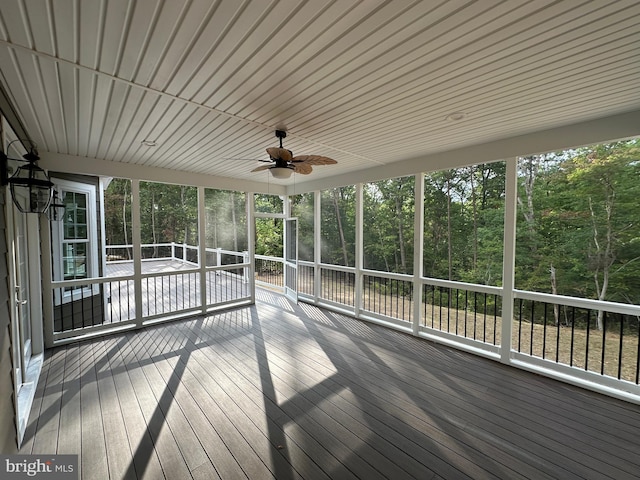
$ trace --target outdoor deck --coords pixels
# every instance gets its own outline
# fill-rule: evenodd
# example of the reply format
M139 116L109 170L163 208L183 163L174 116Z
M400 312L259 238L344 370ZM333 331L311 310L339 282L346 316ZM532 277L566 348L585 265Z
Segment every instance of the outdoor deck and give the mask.
M464 479L638 479L640 468L640 406L619 401L306 304L293 305L281 295L257 289L257 305L195 319L185 320L57 348L48 352L21 453L79 453L82 479L268 479Z

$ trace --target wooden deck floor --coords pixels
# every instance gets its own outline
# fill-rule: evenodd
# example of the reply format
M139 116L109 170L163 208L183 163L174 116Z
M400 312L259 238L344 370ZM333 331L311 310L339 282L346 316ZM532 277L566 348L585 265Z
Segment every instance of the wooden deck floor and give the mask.
M54 349L48 353L21 453L79 453L83 479L280 479L486 479L637 479L640 475L640 407L609 398L307 305L292 305L282 296L258 289L258 305L201 318L186 320Z

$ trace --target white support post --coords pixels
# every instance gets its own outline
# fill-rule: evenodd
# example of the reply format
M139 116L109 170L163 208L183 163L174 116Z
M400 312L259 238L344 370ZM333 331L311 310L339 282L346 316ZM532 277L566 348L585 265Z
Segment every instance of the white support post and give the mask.
M319 301L321 292L321 282L322 280L320 267L322 248L321 223L321 191L314 191L314 301L317 305Z
M135 312L136 326L141 327L143 323L143 311L142 286L141 241L140 195L140 189L139 180L131 179L132 203L131 207L132 221L132 238L134 281Z
M502 319L500 350L502 363L510 363L512 344L512 324L514 309L515 265L515 248L517 204L517 158L511 158L506 161L504 230L503 273Z
M221 255L222 255L221 251L221 247L217 247L216 250L216 266L221 266Z
M415 175L414 184L414 247L413 270L413 310L412 331L414 335L418 335L420 326L422 319L422 287L421 278L423 274L424 236L424 187L425 183L424 174L420 173Z
M51 283L53 276L52 254L51 250L52 246L51 232L50 228L45 219L41 222L47 224L40 228L40 237L41 245L45 247L40 257L41 261L42 287L43 302L44 336L44 348L49 348L54 346L54 300L55 296ZM12 201L7 197L8 202Z
M250 283L249 282L250 292L250 299L251 303L255 303L255 235L254 196L254 192L246 192L246 211L247 219L248 251L249 257L251 261L249 269Z
M206 268L207 264L206 259L206 217L205 188L201 186L198 190L198 257L201 309L203 314L206 314L207 308L207 284L206 277L207 273Z
M363 248L363 184L359 182L356 186L356 192L355 243L355 283L354 287L355 291L354 308L354 314L356 318L359 318L362 305L362 288Z

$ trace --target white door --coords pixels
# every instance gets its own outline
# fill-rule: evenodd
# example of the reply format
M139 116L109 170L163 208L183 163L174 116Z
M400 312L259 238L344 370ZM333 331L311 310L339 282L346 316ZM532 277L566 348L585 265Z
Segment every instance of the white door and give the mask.
M18 211L8 196L7 214L8 226L8 240L10 248L9 263L10 277L13 302L12 311L12 338L14 357L14 376L18 392L21 385L26 382L27 369L32 355L32 331L30 305L28 240L27 215Z
M284 274L285 295L293 301L298 302L297 287L298 237L297 218L289 218L285 220L284 237Z

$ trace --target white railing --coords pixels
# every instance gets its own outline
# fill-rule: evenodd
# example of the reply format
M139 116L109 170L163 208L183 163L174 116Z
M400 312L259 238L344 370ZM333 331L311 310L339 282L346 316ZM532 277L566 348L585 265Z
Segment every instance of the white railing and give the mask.
M143 255L142 262L163 261L169 260L179 262L186 266L175 270L155 272L142 270L140 274L135 273L84 279L51 282L45 303L48 313L47 341L49 345L119 330L136 328L149 323L209 312L216 309L237 304L246 304L253 301L253 291L249 276L251 265L247 252L238 252L215 248L205 248L205 255L210 256L209 261L199 262L199 247L173 242L167 243L142 245ZM132 255L133 245L110 245L105 248L105 266L134 263L126 257ZM143 253L153 248L153 254Z
M626 398L629 394L640 400L640 306L515 290L509 293L498 287L319 263L298 261L299 299L453 346L595 389ZM77 301L71 305L62 303L55 308L62 310L58 323L80 311L110 310L103 323L89 320L88 325L99 331L116 325L132 325L178 315L202 312L214 306L249 298L247 286L251 264L248 253L206 248L206 266L189 260L190 252L198 248L189 245L167 243L142 246L164 252L161 258L181 261L194 268L172 272L143 274L140 279L129 276L52 283L59 297L66 294ZM255 283L283 288L284 260L280 257L255 255ZM90 304L87 293L98 288L102 293L106 305ZM513 318L508 323L502 320L503 301L513 302ZM151 299L170 298L173 293L177 301L167 306L147 305ZM71 332L59 332L62 337L72 335L78 327L73 322ZM129 245L108 246L112 250L133 248ZM139 311L132 305L131 297L142 304ZM111 257L107 263L118 263L124 260ZM224 256L235 257L235 263L224 265L229 259ZM87 321L83 320L80 328L86 328Z
M499 360L512 364L633 401L640 401L640 306L516 290L507 295L501 287L475 284L409 275L299 261L299 298L334 310ZM512 321L503 323L502 312L504 299L514 303Z

